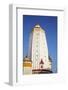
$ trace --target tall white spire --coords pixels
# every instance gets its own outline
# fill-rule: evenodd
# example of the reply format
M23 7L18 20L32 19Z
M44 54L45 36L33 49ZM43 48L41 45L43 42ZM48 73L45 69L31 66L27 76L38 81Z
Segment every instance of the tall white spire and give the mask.
M29 46L29 52L28 52L30 57L32 61L32 70L39 70L41 67L41 69L45 69L50 70L51 69L51 65L49 61L48 54L48 49L47 44L46 35L44 31L38 23L37 25L35 25L34 29L33 27L33 32L31 32ZM40 65L40 62L43 62L43 64L41 63Z

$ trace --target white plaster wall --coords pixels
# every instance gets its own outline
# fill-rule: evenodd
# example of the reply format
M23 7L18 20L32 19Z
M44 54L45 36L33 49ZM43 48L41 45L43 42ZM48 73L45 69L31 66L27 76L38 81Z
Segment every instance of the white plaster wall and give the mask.
M29 44L30 48L29 52L31 55L31 51L32 53L31 57L33 58L31 58L32 62L32 69L39 69L41 59L42 59L44 63L43 67L44 65L43 69L47 69L50 68L51 70L51 65L49 64L48 53L48 49L46 37L45 31L43 30L41 26L39 27L41 28L37 28L33 27L34 29L31 36L29 37L31 38L29 42L32 42ZM30 55L29 54L29 56L30 56Z

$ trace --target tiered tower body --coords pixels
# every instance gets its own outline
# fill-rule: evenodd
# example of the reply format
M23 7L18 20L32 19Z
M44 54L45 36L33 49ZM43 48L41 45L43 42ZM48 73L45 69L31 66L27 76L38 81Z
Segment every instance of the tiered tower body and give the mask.
M49 59L48 50L46 36L45 31L40 27L41 26L37 24L33 29L31 33L30 32L29 46L28 56L32 61L32 70L35 71L44 70L42 69L47 70L51 70L51 63Z

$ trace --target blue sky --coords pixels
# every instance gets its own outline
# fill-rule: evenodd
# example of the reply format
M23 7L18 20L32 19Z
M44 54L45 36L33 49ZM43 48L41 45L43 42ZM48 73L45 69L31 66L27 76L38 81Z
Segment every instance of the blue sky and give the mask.
M24 48L23 52L25 57L28 53L29 38L30 32L32 31L32 27L33 29L35 25L38 24L45 30L46 34L47 43L48 47L48 52L52 59L52 70L55 74L57 71L57 16L39 16L27 15L23 15L23 50Z

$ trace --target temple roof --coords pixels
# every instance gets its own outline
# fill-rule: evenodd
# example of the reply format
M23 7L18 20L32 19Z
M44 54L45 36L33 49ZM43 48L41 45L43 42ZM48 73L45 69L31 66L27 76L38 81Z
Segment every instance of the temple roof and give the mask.
M26 56L24 59L24 63L26 60L28 62L32 62L30 58Z

